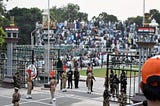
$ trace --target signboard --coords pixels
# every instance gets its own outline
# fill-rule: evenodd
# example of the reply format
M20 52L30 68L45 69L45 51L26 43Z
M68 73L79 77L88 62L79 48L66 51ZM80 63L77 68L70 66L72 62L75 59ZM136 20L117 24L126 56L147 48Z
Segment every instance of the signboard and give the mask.
M37 69L36 69L35 65L31 64L32 65L29 65L26 71L27 71L27 74L31 74L32 78L35 79L37 77L38 73Z
M150 33L154 34L155 32L155 27L139 27L137 31L139 33Z

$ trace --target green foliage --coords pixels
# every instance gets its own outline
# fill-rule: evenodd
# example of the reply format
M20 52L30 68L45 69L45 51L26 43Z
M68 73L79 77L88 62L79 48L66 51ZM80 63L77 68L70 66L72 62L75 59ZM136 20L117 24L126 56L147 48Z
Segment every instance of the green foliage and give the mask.
M31 38L30 39L30 34L35 28L35 23L41 21L42 19L42 11L40 9L36 8L26 9L28 8L18 8L16 7L11 10L9 12L8 10L7 17L9 20L10 16L14 16L15 26L18 26L20 30L19 31L19 36L20 40L19 40L18 44L30 44Z
M0 27L0 46L2 46L5 42L5 38L6 34L3 29L4 28Z
M136 17L129 17L127 21L130 23L128 24L132 24L135 23L139 26L142 26L143 17L142 16L138 16Z
M64 22L66 20L69 22L75 22L73 21L79 19L82 20L87 21L88 20L87 17L88 19L88 14L87 13L79 12L80 8L77 4L75 4L69 3L68 5L61 8L54 7L51 9L50 10L51 19L55 19L59 22Z
M94 76L97 77L105 78L106 76L106 68L95 68L93 71ZM135 72L131 71L133 72L129 71L126 73L127 77L131 77L129 76L133 77L131 76L137 76L138 74L138 73L136 70ZM80 70L80 75L86 76L86 70ZM117 76L118 75L120 74L118 69L116 72ZM109 69L109 73L110 75L110 71ZM135 67L137 67L136 65ZM127 70L128 70L128 69L127 68ZM114 72L115 74L115 71Z
M102 20L104 20L105 23L108 23L109 21L112 22L117 22L118 20L116 16L107 14L106 12L103 12L99 14L99 18L100 16Z
M155 19L158 24L160 24L160 17L159 19L160 15L160 14L158 10L154 9L152 9L151 11L150 9L150 13L149 11L151 18L151 19Z
M129 22L129 24L135 23L139 26L142 26L143 17L142 16L139 16L135 17L129 17L127 21ZM149 12L149 13L151 17L152 20L154 18L159 25L160 23L160 17L159 19L160 15L159 11L155 9L151 9Z
M94 69L93 72L95 77L100 77L104 78L106 76L105 72L106 74L106 68L97 68L99 69ZM80 75L86 76L86 70L80 70Z

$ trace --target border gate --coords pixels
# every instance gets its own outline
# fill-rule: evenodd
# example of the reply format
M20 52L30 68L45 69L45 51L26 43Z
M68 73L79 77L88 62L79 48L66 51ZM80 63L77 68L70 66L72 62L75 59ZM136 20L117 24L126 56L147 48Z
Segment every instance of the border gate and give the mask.
M107 88L109 88L109 92L111 93L111 98L109 98L113 101L117 101L118 103L118 97L121 93L122 87L121 89L122 82L120 80L121 75L122 71L124 71L126 75L127 79L126 78L127 83L126 87L127 103L131 103L132 102L131 100L134 95L138 92L139 86L138 77L139 79L139 68L140 70L139 61L139 56L133 55L120 55L108 54L107 57L107 64L106 75L106 79L107 79L105 83L106 83ZM113 71L114 75L116 74L118 79L119 79L118 87L117 88L118 90L111 91L111 84L112 84L110 80L111 80L111 71Z

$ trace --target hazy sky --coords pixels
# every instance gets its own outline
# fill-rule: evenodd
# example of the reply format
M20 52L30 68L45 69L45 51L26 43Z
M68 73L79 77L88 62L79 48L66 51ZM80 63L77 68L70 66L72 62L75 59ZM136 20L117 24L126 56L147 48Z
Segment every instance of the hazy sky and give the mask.
M50 0L50 7L56 6L58 7L67 6L68 3L78 4L80 7L80 11L88 13L89 17L89 19L94 16L98 16L99 13L104 12L117 16L118 19L120 20L124 20L128 18L128 17L137 16L142 16L143 14L143 6L144 0ZM41 9L47 9L48 7L48 0L9 0L9 2L3 2L6 4L7 10L9 10L17 6L17 7L21 8L24 7L26 8L37 7ZM160 11L160 0L145 0L145 12L149 12L150 9L156 9Z

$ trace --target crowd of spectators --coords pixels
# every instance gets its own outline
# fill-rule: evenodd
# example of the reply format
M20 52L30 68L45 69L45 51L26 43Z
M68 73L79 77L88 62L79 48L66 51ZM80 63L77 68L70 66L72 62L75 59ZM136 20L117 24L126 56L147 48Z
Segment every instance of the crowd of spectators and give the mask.
M53 45L56 46L64 47L71 46L71 48L69 49L65 49L65 51L61 53L61 55L67 62L71 57L76 58L78 55L78 59L80 59L80 56L83 62L83 66L86 66L87 63L90 62L94 63L94 65L99 65L103 63L101 62L105 62L106 54L108 52L118 53L122 53L122 51L128 51L131 49L138 49L138 47L136 43L139 38L139 36L137 32L137 28L140 27L134 23L122 22L110 22L110 21L106 23L100 18L96 18L86 22L84 22L80 20L78 20L73 23L67 23L67 20L63 23L57 23L57 27L55 31L54 32L54 40ZM160 41L158 36L154 38L156 42Z

